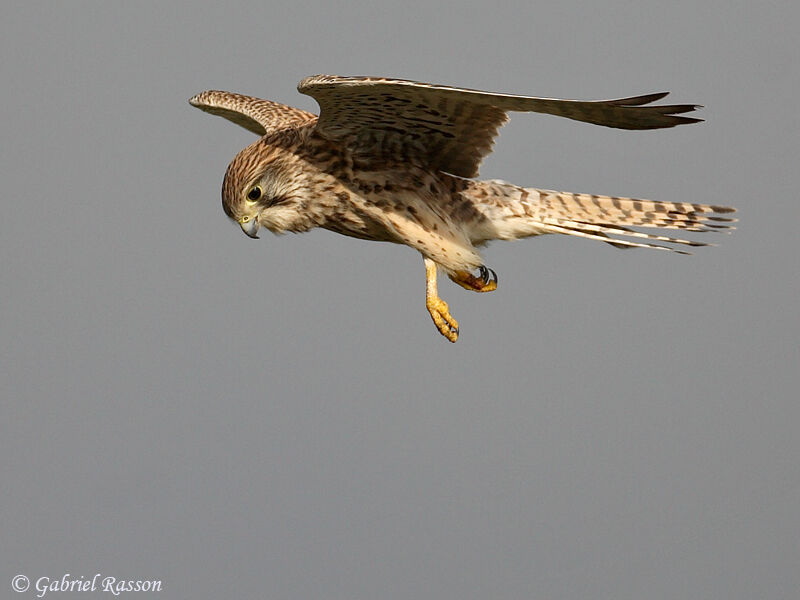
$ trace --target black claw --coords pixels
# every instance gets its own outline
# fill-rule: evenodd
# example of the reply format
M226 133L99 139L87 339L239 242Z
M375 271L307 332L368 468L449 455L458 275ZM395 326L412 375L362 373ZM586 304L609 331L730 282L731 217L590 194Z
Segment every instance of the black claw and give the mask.
M493 281L497 285L498 279L496 272L492 269L488 268L484 265L479 266L479 275L482 280L484 284L488 284Z

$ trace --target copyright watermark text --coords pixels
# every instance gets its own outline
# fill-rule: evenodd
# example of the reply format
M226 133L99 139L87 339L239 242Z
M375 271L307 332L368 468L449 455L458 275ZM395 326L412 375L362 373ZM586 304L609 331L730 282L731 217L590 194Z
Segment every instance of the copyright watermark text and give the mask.
M109 592L116 597L125 592L159 592L163 590L162 580L128 579L122 579L98 573L89 578L82 576L74 576L67 573L59 578L53 578L46 576L39 577L33 581L25 575L19 574L12 578L11 587L16 592L22 593L30 590L35 592L37 598L42 598L51 592Z

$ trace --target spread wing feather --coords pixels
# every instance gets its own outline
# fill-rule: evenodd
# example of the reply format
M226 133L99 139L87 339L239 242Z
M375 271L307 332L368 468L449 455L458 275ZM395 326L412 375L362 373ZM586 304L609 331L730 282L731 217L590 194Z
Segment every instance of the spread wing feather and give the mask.
M196 95L189 100L190 104L208 113L220 116L229 120L260 136L285 128L299 126L310 122L317 118L314 114L289 106L274 102L225 91L209 90Z
M312 96L320 105L321 113L315 130L322 136L345 143L365 158L380 159L391 156L422 161L426 166L464 177L476 177L481 159L490 153L498 130L508 119L507 111L535 112L559 116L609 127L628 129L647 129L666 128L701 120L680 115L697 109L697 105L650 105L665 96L666 92L613 100L587 101L566 100L501 94L393 79L317 75L303 79L298 86L299 92Z

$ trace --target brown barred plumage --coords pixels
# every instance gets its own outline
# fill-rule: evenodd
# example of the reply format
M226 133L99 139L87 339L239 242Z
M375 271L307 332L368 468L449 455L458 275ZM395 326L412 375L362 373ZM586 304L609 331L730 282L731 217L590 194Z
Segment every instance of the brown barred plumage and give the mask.
M453 281L470 290L484 292L496 289L496 274L484 266L477 248L494 239L508 240L556 232L606 242L620 248L645 247L687 253L680 248L707 245L684 237L682 232L701 233L732 229L734 209L720 206L567 193L521 187L500 181L474 181L481 159L490 152L498 130L507 120L509 111L539 112L615 128L653 129L700 121L683 115L696 109L697 105L652 105L667 93L591 102L518 96L381 78L317 76L302 80L297 89L315 98L321 107L321 116L265 100L221 91L206 91L192 98L189 103L207 112L222 116L263 137L240 152L229 165L223 185L222 200L226 215L237 221L248 236L256 237L260 226L277 233L323 227L355 238L400 243L419 250L426 262L427 307L439 331L452 342L458 338L458 325L437 293L436 272L441 267ZM652 230L681 230L680 237Z
M491 227L477 225L477 235L473 235L473 243L479 243L493 239L514 239L547 233L559 233L603 241L621 248L642 247L688 253L672 246L624 239L628 237L688 246L705 246L710 244L678 237L640 231L633 228L654 229L678 229L691 232L713 232L733 229L734 218L719 216L734 212L733 208L698 204L665 202L524 188L499 181L475 183L487 192L477 199L482 213L488 217Z

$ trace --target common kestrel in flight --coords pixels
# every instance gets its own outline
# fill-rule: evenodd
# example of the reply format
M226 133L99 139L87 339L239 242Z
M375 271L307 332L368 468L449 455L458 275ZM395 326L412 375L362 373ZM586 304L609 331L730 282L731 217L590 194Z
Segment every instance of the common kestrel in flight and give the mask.
M650 105L668 93L599 101L579 101L518 96L384 78L319 76L302 79L297 90L314 98L321 108L320 116L278 103L223 91L206 91L189 99L194 107L224 117L261 137L234 157L224 177L222 196L223 211L254 239L262 226L275 233L302 232L318 227L361 239L392 242L412 247L422 254L426 270L426 306L439 332L454 343L459 335L458 324L437 292L437 268L441 268L455 283L471 291L490 292L497 288L497 274L485 266L477 249L492 240L511 240L553 232L602 241L621 248L644 247L684 252L670 245L701 246L705 243L637 230L633 227L701 232L730 228L734 219L718 215L735 211L730 207L569 193L522 187L497 180L477 181L479 163L492 149L494 138L511 111L538 112L621 129L659 129L701 120L681 115L695 110L695 105Z

